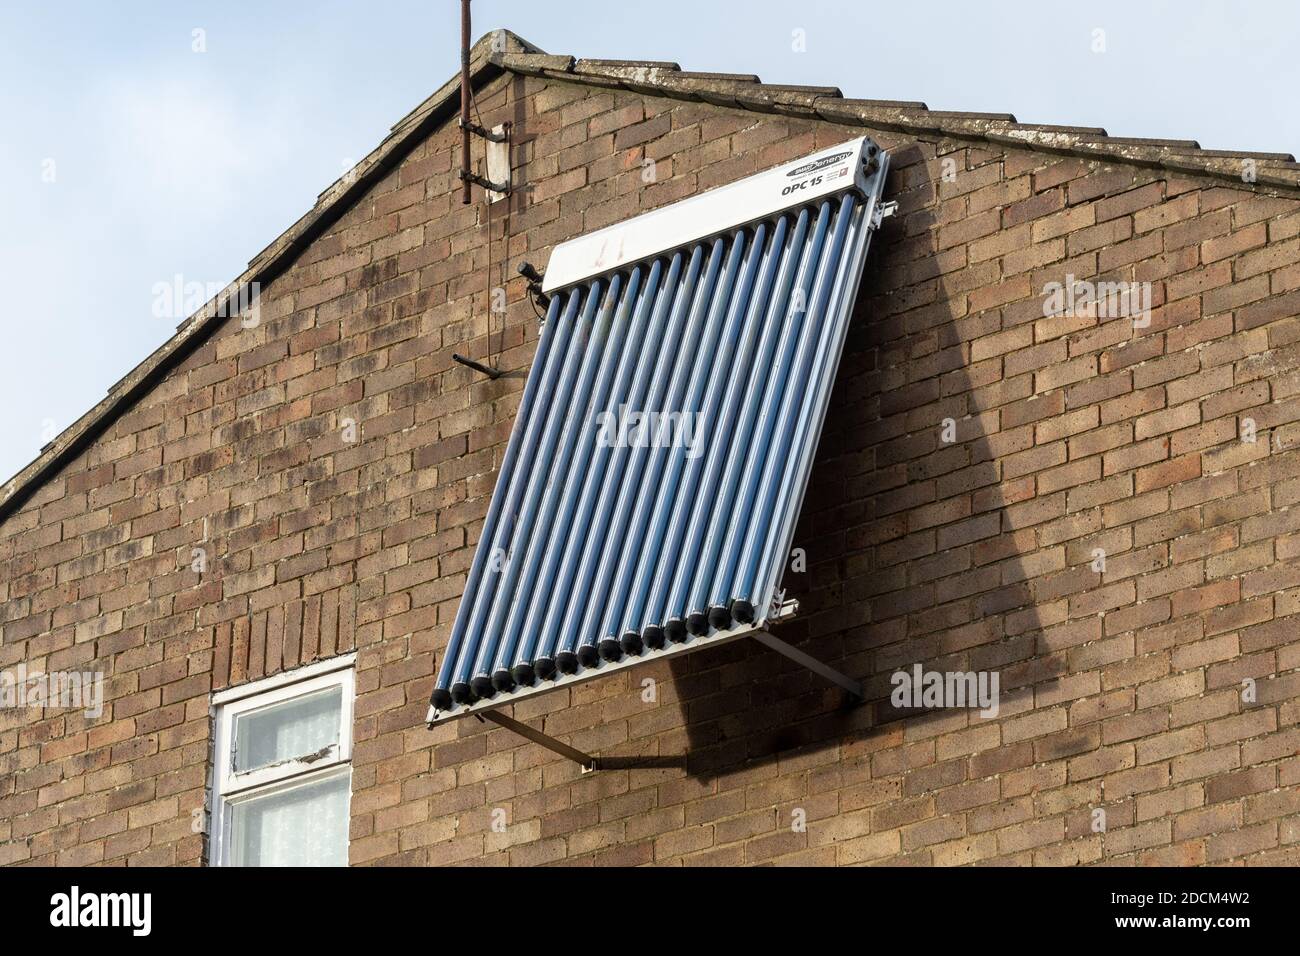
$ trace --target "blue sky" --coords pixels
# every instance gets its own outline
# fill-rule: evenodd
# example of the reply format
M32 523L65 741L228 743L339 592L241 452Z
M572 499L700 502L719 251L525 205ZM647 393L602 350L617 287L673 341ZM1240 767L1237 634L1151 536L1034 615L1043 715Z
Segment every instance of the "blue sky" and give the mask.
M7 305L0 313L0 481L14 474L173 332L180 319L154 317L154 286L175 278L222 285L313 204L318 193L381 140L389 126L453 74L458 67L458 5L451 0L257 3L132 0L127 3L6 4L0 16L0 282ZM849 97L922 100L932 108L1014 113L1021 121L1103 126L1116 135L1198 139L1202 146L1300 153L1300 59L1294 56L1300 5L1288 3L1100 2L1056 6L1042 2L885 4L755 0L745 3L498 2L475 0L474 36L503 25L550 52L601 57L675 60L688 69L756 73L766 81L840 86ZM793 50L795 30L803 31L805 51ZM1098 29L1104 31L1105 52L1093 51Z

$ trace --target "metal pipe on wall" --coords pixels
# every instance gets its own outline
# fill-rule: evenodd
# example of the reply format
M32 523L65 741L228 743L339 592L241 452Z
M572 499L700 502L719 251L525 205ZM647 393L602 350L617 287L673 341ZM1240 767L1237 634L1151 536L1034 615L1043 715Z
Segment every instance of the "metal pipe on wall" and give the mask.
M470 147L470 124L471 120L470 107L471 102L470 83L471 11L470 6L471 0L461 0L461 96L460 117L462 156L461 172L462 186L462 204L469 204L471 200L471 183L468 177L471 172Z

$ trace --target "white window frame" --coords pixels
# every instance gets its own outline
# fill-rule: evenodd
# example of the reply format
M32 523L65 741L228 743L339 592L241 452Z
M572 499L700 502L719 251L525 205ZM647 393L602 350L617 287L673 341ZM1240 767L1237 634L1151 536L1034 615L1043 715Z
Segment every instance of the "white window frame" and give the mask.
M319 662L216 693L212 698L214 737L209 865L228 866L232 842L233 806L249 799L340 776L347 777L349 808L351 793L352 728L355 692L355 652ZM310 761L294 760L240 773L234 769L233 752L235 718L311 693L337 686L341 688L339 743L323 755Z

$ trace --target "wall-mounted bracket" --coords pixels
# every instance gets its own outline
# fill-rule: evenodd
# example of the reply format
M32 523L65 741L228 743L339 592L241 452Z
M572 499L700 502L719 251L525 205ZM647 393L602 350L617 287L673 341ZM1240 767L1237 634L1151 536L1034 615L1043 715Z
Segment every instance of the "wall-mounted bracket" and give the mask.
M770 605L768 616L768 620L783 620L797 614L799 609L799 601L794 598L786 598L784 588L774 591Z
M544 274L537 271L531 263L523 260L517 268L518 273L528 281L528 292L533 295L538 306L544 311L549 305L550 299L542 290L542 282L544 278Z
M493 203L505 198L511 194L512 176L510 153L510 123L506 122L490 129L462 118L459 124L466 141L471 134L486 141L486 178L470 171L467 164L458 174L463 182L477 184L486 191L488 202Z
M500 377L502 373L499 369L486 365L464 356L457 353L453 353L452 358L456 362L481 373L485 375L490 379L494 380Z
M508 141L508 136L503 126L490 130L476 123L461 121L460 127L469 131L472 134L493 143L504 143Z
M784 641L780 640L767 631L759 629L753 632L751 636L760 643L784 656L830 682L840 687L858 700L862 700L865 696L861 684Z
M872 209L870 225L872 229L878 229L884 219L892 217L896 212L899 204L895 201L879 203Z
M474 173L469 173L462 171L459 175L461 180L477 185L489 192L489 201L493 201L492 194L502 197L509 194L510 187L508 182L498 183Z
M523 737L555 753L579 764L584 774L599 770L599 763L597 758L567 745L532 727L494 710L486 710L474 715L481 721L490 721Z

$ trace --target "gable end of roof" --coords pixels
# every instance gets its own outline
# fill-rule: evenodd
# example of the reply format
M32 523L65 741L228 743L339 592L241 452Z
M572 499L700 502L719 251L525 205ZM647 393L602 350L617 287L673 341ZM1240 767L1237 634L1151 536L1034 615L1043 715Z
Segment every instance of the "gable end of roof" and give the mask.
M762 83L757 75L687 71L674 62L585 59L547 53L507 29L484 34L471 48L471 81L476 88L505 72L748 110L911 134L980 141L1106 162L1121 162L1210 178L1241 189L1300 199L1300 166L1291 154L1202 149L1196 141L1112 137L1100 128L1020 123L1010 114L971 113L931 110L921 102L845 98L838 87ZM457 115L460 79L457 74L395 124L382 142L364 159L319 194L314 207L249 262L246 271L180 325L172 337L110 388L105 398L43 448L37 458L0 487L0 522L16 512L46 479L101 435L122 413L206 340L253 283L268 285L430 132ZM1244 162L1253 163L1254 181L1243 181Z

